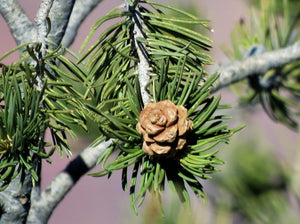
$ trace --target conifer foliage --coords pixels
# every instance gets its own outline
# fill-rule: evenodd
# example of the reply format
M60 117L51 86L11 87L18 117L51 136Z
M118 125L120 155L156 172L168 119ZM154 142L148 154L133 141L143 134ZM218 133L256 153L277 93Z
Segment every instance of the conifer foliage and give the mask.
M224 162L216 157L217 150L210 150L220 142L227 142L229 138L237 129L231 130L222 122L229 116L216 115L216 111L229 106L219 104L220 96L211 96L210 89L217 78L218 74L207 75L203 67L212 61L206 52L211 47L209 38L185 27L184 24L197 24L207 29L208 21L199 19L192 15L172 7L152 2L142 2L138 4L128 4L126 8L116 8L94 25L91 34L105 21L112 18L119 18L118 22L109 27L83 55L79 62L91 56L87 63L88 71L88 79L93 81L91 93L95 94L89 97L98 99L96 104L87 106L91 112L91 117L99 123L99 127L105 138L111 138L115 139L113 146L100 157L98 162L102 164L102 170L91 175L96 176L111 175L115 170L123 169L122 180L123 189L129 188L132 207L136 210L136 204L141 204L148 189L151 193L158 194L164 189L165 181L177 193L183 202L189 202L187 186L191 188L197 196L205 197L199 179L209 178L210 174L218 170L215 166ZM167 143L173 141L168 137L156 147L160 148L154 153L145 152L145 136L151 137L154 133L144 133L140 127L137 131L138 120L143 125L148 120L143 121L142 110L156 104L165 105L156 110L159 115L154 112L150 111L154 117L144 119L171 119L172 107L186 108L186 114L190 122L192 130L185 134L185 144L175 154L173 150L163 155L157 152L163 150ZM174 131L170 134L168 124L161 124L167 128L166 133L176 139L180 131L172 125ZM142 86L141 77L144 71L150 78L146 86ZM108 158L115 152L119 155L112 162L107 163ZM142 92L143 88L147 89L146 94L151 95L148 103ZM174 115L174 124L181 121ZM165 11L172 11L174 16L167 15ZM174 114L180 113L174 108Z

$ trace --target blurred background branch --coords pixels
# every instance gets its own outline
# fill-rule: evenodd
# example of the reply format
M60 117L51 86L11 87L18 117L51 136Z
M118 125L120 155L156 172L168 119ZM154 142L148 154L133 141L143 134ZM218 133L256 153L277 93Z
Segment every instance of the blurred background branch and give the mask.
M282 67L287 64L300 60L300 42L297 42L292 45L285 48L280 49L268 52L265 52L256 56L251 56L244 59L245 60L231 62L230 64L222 66L218 69L220 76L216 85L212 90L214 93L222 88L227 87L235 83L248 78L256 75L265 73L269 70L279 68L277 67Z

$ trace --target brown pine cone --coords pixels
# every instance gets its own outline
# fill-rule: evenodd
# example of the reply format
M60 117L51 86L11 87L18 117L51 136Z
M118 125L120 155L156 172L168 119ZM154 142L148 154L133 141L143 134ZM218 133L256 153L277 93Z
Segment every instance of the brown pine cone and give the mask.
M169 100L166 100L155 103L151 103L147 104L145 108L141 112L139 117L139 121L136 128L139 133L143 134L144 141L143 144L143 150L149 155L159 154L159 155L168 153L172 150L181 150L185 146L186 142L186 138L185 134L190 130L192 130L193 125L192 121L187 119L187 109L182 106L178 106Z

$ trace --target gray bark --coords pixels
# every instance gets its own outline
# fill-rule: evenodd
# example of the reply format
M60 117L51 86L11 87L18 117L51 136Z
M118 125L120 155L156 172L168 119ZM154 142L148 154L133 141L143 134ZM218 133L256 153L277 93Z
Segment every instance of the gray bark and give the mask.
M20 180L21 176L19 174L9 185L4 191L0 192L0 224L17 224L26 223L29 207L30 209L30 197L32 186L31 176L29 175L26 176L22 187L20 189Z
M54 0L51 8L49 13L49 17L51 24L51 30L49 34L48 35L48 39L58 45L60 44L65 34L70 18L73 8L75 1L76 0L63 0L65 1L59 0ZM56 48L56 46L52 46L52 48Z
M82 152L79 156L69 163L67 167L59 174L54 178L50 184L40 195L40 196L35 198L35 200L31 202L31 208L27 220L27 224L42 224L47 222L56 206L62 201L65 196L72 188L80 178L82 176L92 168L96 165L97 160L102 153L109 147L112 142L112 140L103 142L98 145L94 147L89 147L82 151Z
M29 18L25 13L17 0L0 0L0 12L6 21L15 40L17 44L18 45L19 45L26 42L30 42L34 41L37 37L37 33L36 28Z
M151 102L152 98L147 89L147 86L150 81L150 77L151 69L148 56L149 54L146 47L143 43L137 41L137 38L141 38L139 37L145 38L145 34L142 27L143 27L143 22L140 17L140 14L136 8L132 8L129 3L126 3L127 5L128 10L132 12L133 16L134 24L134 41L137 49L138 59L139 57L138 68L138 77L140 85L141 92L141 96L143 101L144 106L145 105Z
M71 45L75 37L80 26L80 25L87 16L102 0L76 0L73 9L65 34L62 41L62 44L67 47Z
M282 49L274 50L275 51L261 53L261 54L248 57L241 61L236 61L224 66L219 68L220 76L216 85L212 90L212 92L215 92L222 88L226 87L232 84L247 78L248 77L253 75L262 74L273 68L277 68L281 67L286 64L296 61L300 59L300 42L296 42L296 43L288 47Z

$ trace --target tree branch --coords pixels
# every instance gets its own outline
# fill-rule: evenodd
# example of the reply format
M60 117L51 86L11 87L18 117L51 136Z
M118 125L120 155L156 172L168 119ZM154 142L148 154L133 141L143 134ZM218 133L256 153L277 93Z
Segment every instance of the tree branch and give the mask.
M129 4L126 0L126 6L131 13L133 14L134 28L134 39L135 45L137 49L137 53L139 58L138 69L138 77L140 85L141 93L142 100L144 105L150 103L152 98L147 89L147 85L149 84L150 80L150 75L151 67L149 63L148 54L145 44L141 43L142 42L137 41L137 38L146 38L146 35L143 30L142 26L143 22L140 18L140 13L137 9L137 7L133 9L130 5L130 1Z
M81 177L92 168L95 166L98 159L101 154L112 144L112 139L101 143L94 147L89 147L82 151L82 153L76 157L73 161L68 164L64 171L63 171L53 179L49 186L42 192L40 198L37 200L31 202L31 207L27 221L27 224L38 224L47 223L48 220L53 211L65 196L72 188Z
M0 0L0 12L6 21L15 40L18 45L19 45L26 42L30 42L36 39L37 34L36 29L34 25L27 15L26 15L21 6L17 0Z
M263 53L256 56L252 56L245 59L241 61L236 61L226 66L221 67L219 70L220 76L216 85L212 90L213 93L224 87L226 87L232 84L247 78L248 77L253 75L262 74L266 72L271 69L281 67L287 64L295 61L300 59L300 42L296 42L296 43L288 47L277 50L272 51Z
M65 34L63 38L62 43L64 46L69 47L72 43L74 40L78 30L80 26L83 21L87 16L102 0L76 0L73 9Z
M42 54L46 53L45 52L46 47L47 29L48 29L47 25L46 20L48 16L53 3L53 0L43 0L41 4L40 5L39 9L35 18L36 25L37 29L37 41L41 43L42 45Z
M41 25L46 23L45 16L49 16L51 23L51 32L48 39L59 45L63 39L64 46L68 47L73 41L77 33L79 27L82 22L87 16L102 0L69 0L65 1L53 0L47 0L42 2L35 18L35 19L37 25L35 26L26 14L17 0L0 0L0 12L6 21L17 44L18 45L27 42L33 42L40 39L41 36L38 36L38 29L42 28ZM45 26L44 25L43 34L45 34ZM50 11L49 5L52 9Z
M49 34L48 35L48 40L58 45L60 44L65 34L66 29L69 22L75 1L76 0L63 0L65 1L58 0L54 0L51 8L49 13L49 17L51 24L51 30ZM56 48L56 45L51 47Z
M32 184L31 175L26 175L21 188L20 187L21 180L22 178L20 174L12 180L9 185L4 191L0 191L0 224L14 224L25 223L27 217L30 204L30 193L32 188Z

